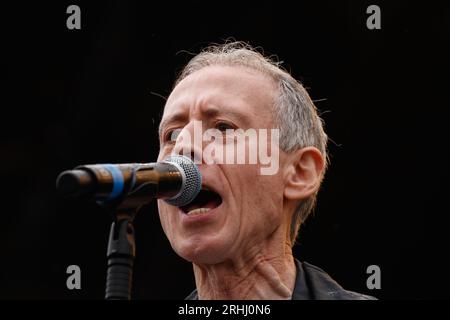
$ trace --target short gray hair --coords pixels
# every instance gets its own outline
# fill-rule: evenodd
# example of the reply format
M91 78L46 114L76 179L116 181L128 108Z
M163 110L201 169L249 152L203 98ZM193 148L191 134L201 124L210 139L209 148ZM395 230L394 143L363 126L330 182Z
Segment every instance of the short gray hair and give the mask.
M236 66L246 67L259 71L273 79L278 86L278 96L274 102L275 110L275 120L280 130L280 148L287 153L309 146L315 147L321 152L325 162L325 170L328 164L327 147L327 136L323 128L323 123L311 98L300 82L295 79L285 70L281 67L281 63L263 55L256 49L244 42L227 42L223 44L215 44L208 47L192 58L183 69L175 82L174 87L185 78L191 74L205 67L213 65ZM317 197L317 193L300 202L293 215L290 228L290 241L294 246L300 226L314 209ZM324 170L321 179L323 178Z

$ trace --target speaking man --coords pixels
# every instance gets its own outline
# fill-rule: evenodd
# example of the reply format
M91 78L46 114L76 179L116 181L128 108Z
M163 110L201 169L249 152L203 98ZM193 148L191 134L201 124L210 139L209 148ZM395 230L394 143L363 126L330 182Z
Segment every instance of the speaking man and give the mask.
M327 167L327 139L322 122L312 101L303 86L277 64L245 43L235 42L209 47L191 59L182 71L166 103L160 126L160 144L159 161L173 154L184 154L196 159L202 178L202 190L192 204L179 208L158 199L159 214L163 229L176 253L193 264L196 289L187 299L373 299L371 297L345 290L320 268L294 258L292 251L300 225L305 221L315 205L316 197ZM259 151L264 147L267 151L264 164ZM267 159L267 154L277 156Z

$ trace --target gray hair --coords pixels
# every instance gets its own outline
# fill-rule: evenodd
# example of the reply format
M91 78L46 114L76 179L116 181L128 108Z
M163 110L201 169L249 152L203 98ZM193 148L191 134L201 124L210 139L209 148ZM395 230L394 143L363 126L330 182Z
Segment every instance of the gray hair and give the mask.
M270 77L278 86L278 95L274 103L275 109L275 120L280 130L280 148L287 153L309 146L316 147L322 154L325 160L325 170L328 164L327 147L327 136L323 128L323 120L319 117L316 107L303 86L281 67L281 63L276 61L270 57L266 57L248 44L243 42L229 42L222 44L209 46L200 53L191 59L183 69L175 82L174 87L185 78L191 74L205 67L213 65L240 66L256 70ZM315 207L317 193L299 203L292 217L290 229L290 241L294 246L300 226L306 219ZM323 180L324 170L321 178Z

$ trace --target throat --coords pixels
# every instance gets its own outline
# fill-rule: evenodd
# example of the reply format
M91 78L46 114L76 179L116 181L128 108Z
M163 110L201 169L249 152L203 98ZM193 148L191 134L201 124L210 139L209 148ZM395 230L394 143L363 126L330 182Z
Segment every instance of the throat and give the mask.
M278 269L267 260L264 260L256 265L250 268L237 269L232 267L223 265L201 266L194 264L194 270L196 281L198 295L199 299L241 300L255 299L276 300L286 300L291 299L295 284L296 272L295 265L293 261L288 266Z

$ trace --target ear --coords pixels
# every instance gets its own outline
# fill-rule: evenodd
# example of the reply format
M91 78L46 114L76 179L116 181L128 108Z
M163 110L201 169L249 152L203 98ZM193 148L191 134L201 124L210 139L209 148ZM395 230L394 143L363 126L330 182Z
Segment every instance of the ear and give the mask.
M306 147L293 152L288 158L289 163L285 172L285 181L284 196L288 199L295 200L299 200L307 198L316 192L319 188L325 164L325 161L320 151L314 147Z

